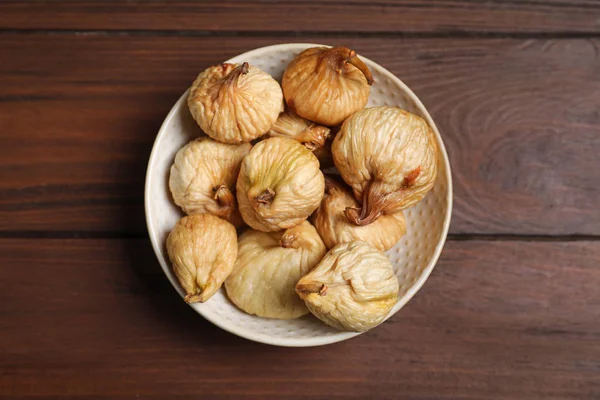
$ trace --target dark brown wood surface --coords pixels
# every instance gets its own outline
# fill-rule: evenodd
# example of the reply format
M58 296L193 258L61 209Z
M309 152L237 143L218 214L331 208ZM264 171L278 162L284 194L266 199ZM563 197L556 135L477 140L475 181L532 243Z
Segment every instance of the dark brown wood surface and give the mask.
M590 0L305 1L289 3L270 1L84 1L0 1L0 399L419 399L600 399L600 1ZM242 340L209 324L181 301L160 270L146 235L143 208L145 168L156 133L169 109L200 70L255 47L290 42L345 44L386 67L410 86L428 107L443 136L451 161L454 183L454 208L450 238L430 279L410 303L381 327L349 341L319 348L277 348Z
M377 329L351 340L325 347L292 349L256 344L236 337L211 325L186 306L164 277L146 240L102 240L82 239L38 241L33 253L31 240L0 240L0 261L5 268L0 293L2 316L0 323L0 392L7 398L61 397L66 399L103 398L190 398L201 395L208 399L259 398L295 399L398 398L431 399L596 399L600 394L600 268L600 242L554 243L459 241L449 242L440 261L426 285L406 307Z
M600 189L598 174L600 167L600 117L597 111L600 97L600 40L514 39L412 39L298 38L293 40L347 44L386 67L412 87L430 110L440 129L451 158L455 188L455 211L450 232L457 234L600 234ZM1 36L5 56L0 67L0 123L4 130L0 152L0 231L66 231L143 233L145 228L141 204L146 165L155 135L169 109L201 69L255 47L287 41L279 38L241 38L135 37L12 34Z
M123 1L35 1L17 0L0 2L0 27L5 29L138 30L253 32L276 31L286 33L303 31L342 32L434 33L486 33L527 32L538 33L553 32L583 34L600 32L600 3L596 0L382 0L375 1L357 0L308 0L288 2L267 0L239 1L151 1L145 0Z

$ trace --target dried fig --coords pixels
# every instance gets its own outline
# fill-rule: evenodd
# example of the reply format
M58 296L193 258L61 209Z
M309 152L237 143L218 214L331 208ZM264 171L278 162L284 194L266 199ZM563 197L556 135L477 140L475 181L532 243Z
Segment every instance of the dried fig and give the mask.
M361 206L351 192L340 182L331 176L325 175L325 194L319 208L312 214L312 221L327 247L331 248L340 243L355 241L359 240L367 242L382 251L386 251L395 245L406 232L406 223L402 211L396 211L388 214L384 214L378 219L367 225L359 226L350 223L344 213L346 208L357 208Z
M296 282L319 263L327 251L325 246L315 229L310 223L304 221L299 224L284 231L266 233L252 230L245 231L239 238L238 255L233 272L225 282L224 286L230 299L241 309L250 314L268 318L291 319L307 314L308 310L294 290Z
M241 217L237 210L234 194L237 178L243 157L250 151L251 146L248 142L237 145L226 144L204 137L190 142L180 149L177 154L170 173L169 186L175 202L187 214L209 213L224 218L238 227L241 223Z
M234 143L248 142L268 132L278 116L284 110L283 96L281 88L278 83L267 73L247 63L239 64L224 63L207 69L198 76L191 86L187 101L191 114L204 132L214 139L226 143Z
M216 293L233 269L238 251L236 231L234 226L228 222L216 216L209 214L197 214L181 218L168 236L166 247L174 272L186 294L185 299L186 303L205 302Z
M303 51L289 64L283 75L282 84L284 96L289 108L301 116L322 125L331 126L342 123L348 116L361 109L367 104L371 85L374 81L371 73L367 66L362 62L354 51L344 47L314 47Z
M297 140L305 146L308 150L315 152L323 148L325 142L329 135L330 129L305 119L288 110L281 114L268 133L269 137L284 137Z
M328 252L320 263L310 272L298 281L295 290L304 301L311 313L330 326L342 330L359 332L368 330L382 322L398 300L399 284L391 264L384 254L371 245L360 241L338 244Z
M265 232L286 229L296 225L307 218L318 206L324 193L324 180L323 175L319 168L319 161L308 149L295 140L276 137L264 140L256 144L243 160L237 182L237 193L239 208L245 222L254 229Z
M395 212L410 207L422 199L433 186L437 175L437 163L438 153L433 131L421 117L398 108L390 107L374 107L359 111L346 120L333 142L332 151L334 162L345 182L351 186L356 198L362 199L362 206L346 208L345 214L351 222L357 225L366 225L374 221L383 214Z

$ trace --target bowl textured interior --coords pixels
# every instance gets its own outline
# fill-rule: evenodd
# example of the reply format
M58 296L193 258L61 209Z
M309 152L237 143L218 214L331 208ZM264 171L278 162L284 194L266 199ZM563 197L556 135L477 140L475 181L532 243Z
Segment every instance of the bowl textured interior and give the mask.
M361 57L374 74L375 82L371 89L368 107L384 105L399 107L423 117L435 131L440 151L438 175L434 188L419 204L405 211L408 232L396 246L387 252L400 283L399 300L388 317L401 309L423 284L431 272L438 258L447 235L452 205L451 177L447 155L439 133L429 114L415 95L397 78L376 63ZM191 116L186 103L187 92L180 98L166 118L156 138L148 166L145 193L145 207L148 230L156 255L167 277L182 297L182 291L171 269L165 247L166 237L179 218L184 215L172 201L168 186L169 171L177 151L189 141L201 135L201 131ZM201 315L216 325L239 336L256 341L280 346L313 346L337 342L353 337L356 333L341 332L329 327L310 315L294 320L270 320L246 314L231 304L222 289L205 303L190 305ZM303 50L316 44L285 44L260 48L233 58L227 62L238 63L246 61L264 70L280 81L285 68L292 59Z

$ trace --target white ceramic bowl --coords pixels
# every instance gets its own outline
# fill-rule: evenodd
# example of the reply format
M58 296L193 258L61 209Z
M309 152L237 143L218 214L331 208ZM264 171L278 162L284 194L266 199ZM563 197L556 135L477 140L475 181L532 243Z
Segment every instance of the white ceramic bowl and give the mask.
M373 73L376 83L372 86L368 106L388 105L403 108L424 118L434 130L440 148L439 173L434 189L418 205L405 211L408 231L401 241L387 253L396 271L400 284L399 300L387 318L400 310L419 289L429 276L437 261L445 241L449 226L452 206L452 188L450 168L446 151L436 126L422 103L405 84L381 66L368 59L361 57ZM169 171L176 153L183 145L201 134L200 129L190 115L186 102L187 92L179 99L166 118L156 138L148 165L145 189L145 208L147 224L154 251L167 277L182 297L184 293L170 267L165 247L166 237L176 222L183 214L172 201L168 186ZM236 335L259 342L283 346L316 346L346 340L359 334L342 332L329 327L310 315L294 320L272 320L249 315L236 308L227 298L222 289L204 304L189 305L210 322ZM236 56L226 62L239 63L246 61L269 73L279 81L288 63L304 49L319 45L294 43L264 47Z

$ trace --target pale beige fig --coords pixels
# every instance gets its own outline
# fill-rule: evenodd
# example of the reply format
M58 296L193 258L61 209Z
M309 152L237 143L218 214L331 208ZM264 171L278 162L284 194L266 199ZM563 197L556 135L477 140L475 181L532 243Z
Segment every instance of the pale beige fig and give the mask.
M416 115L401 109L392 107L375 107L361 110L346 120L333 142L332 151L334 162L345 182L351 186L356 198L361 200L362 206L347 208L345 213L349 220L356 225L368 225L384 214L389 214L409 207L420 201L432 188L436 180L438 152L433 131L423 119Z
M244 232L239 239L237 260L233 271L224 284L228 296L234 304L247 313L267 318L289 319L296 318L307 314L308 310L295 291L295 285L300 278L314 268L321 260L327 251L325 246L315 229L310 223L304 221L296 226L283 231L269 233L251 230Z
M331 126L342 123L348 116L365 107L369 98L370 86L375 81L369 69L360 59L354 51L344 47L313 47L302 52L290 63L284 73L282 80L283 93L288 107L302 117L322 125Z
M357 208L361 206L351 192L343 183L330 176L325 175L325 194L318 209L312 214L312 222L328 248L332 248L337 244L359 240L369 243L381 251L385 251L393 247L406 232L406 223L402 211L385 214L370 224L358 226L350 222L345 215L346 208Z
M296 291L303 300L311 313L327 324L335 328L347 331L360 332L368 330L381 323L389 313L398 300L399 284L389 261L385 255L370 244L358 241L339 244L331 249L314 269L297 282Z
M247 63L239 64L226 63L211 67L199 74L190 89L187 101L191 114L204 132L214 139L221 142L234 144L244 142L248 142L268 132L284 108L283 96L281 88L278 83L267 73Z
M236 183L242 160L252 147L249 143L234 145L221 143L206 137L203 137L190 142L179 150L170 171L169 187L175 203L187 214L196 214L209 213L225 219L237 226L242 222L238 211L234 194Z
M236 230L232 224L216 216L209 214L197 214L181 218L168 236L166 245L168 254L171 261L174 272L186 294L185 299L186 303L205 302L216 293L233 269L238 252Z
M257 143L243 160L237 182L237 196L240 211L245 222L254 229L265 232L286 229L294 226L306 219L318 206L323 196L324 190L324 177L319 168L319 162L314 154L297 141L285 138L273 137Z
M287 110L279 116L277 120L268 133L269 137L284 137L296 140L303 144L308 150L315 152L323 148L330 133L330 129L303 118L299 116L291 111Z

